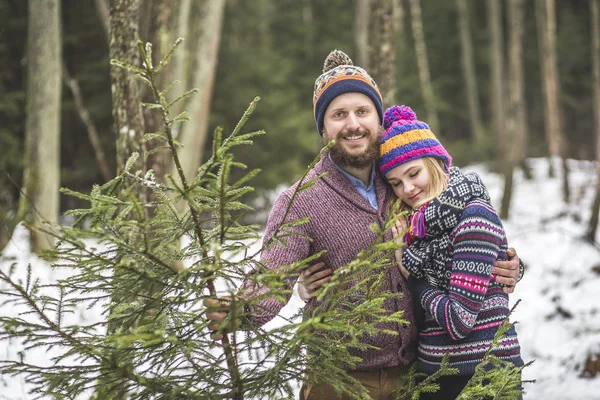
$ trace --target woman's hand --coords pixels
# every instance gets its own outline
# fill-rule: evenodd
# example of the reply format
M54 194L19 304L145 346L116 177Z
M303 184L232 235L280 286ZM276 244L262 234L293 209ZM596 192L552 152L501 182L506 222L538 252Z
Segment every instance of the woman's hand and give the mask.
M328 268L320 270L325 267L324 261L311 266L300 274L298 285L298 293L300 298L305 302L309 301L313 297L315 296L315 292L324 284L330 281L332 274L332 270Z
M399 244L404 243L404 234L408 229L408 222L407 217L403 215L399 217L392 228L392 232L394 240ZM403 246L396 248L395 254L395 258L398 266L403 276L407 279L410 274L402 264L402 260Z
M514 292L520 274L519 267L519 258L514 248L508 248L507 253L509 260L507 261L496 261L492 272L495 276L495 281L504 285L503 292L509 294Z

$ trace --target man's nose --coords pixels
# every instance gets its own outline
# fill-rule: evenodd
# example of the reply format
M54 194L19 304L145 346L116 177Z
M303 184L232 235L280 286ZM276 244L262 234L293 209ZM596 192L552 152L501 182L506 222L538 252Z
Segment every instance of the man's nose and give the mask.
M349 113L347 119L346 124L346 128L348 131L352 131L357 130L360 126L357 116L353 113Z

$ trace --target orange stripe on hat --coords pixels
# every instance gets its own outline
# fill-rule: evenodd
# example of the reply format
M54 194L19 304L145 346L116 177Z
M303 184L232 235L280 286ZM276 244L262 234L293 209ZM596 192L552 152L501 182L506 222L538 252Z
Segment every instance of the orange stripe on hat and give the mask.
M427 139L436 139L435 135L430 130L424 129L416 129L395 136L387 140L381 144L380 149L380 155L382 156L394 149L411 143Z

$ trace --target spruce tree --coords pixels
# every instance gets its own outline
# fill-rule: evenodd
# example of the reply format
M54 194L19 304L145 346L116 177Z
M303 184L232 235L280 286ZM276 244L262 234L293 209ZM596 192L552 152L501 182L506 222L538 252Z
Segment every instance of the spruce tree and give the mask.
M41 397L69 398L96 393L96 397L144 399L292 398L291 382L304 379L319 381L323 376L342 391L351 380L344 371L359 361L350 355L350 350L361 346L360 335L378 333L377 323L387 321L405 322L400 311L389 316L382 307L384 300L395 295L378 290L391 257L381 257L395 246L382 240L393 221L378 229L379 241L338 272L321 294L329 300L311 316L290 319L286 325L269 331L248 324L238 333L246 304L253 307L264 296L286 298L281 282L299 277L299 271L314 262L318 255L275 270L269 269L258 260L261 251L250 253L250 243L260 238L258 226L242 224L244 214L253 210L240 199L254 189L246 183L259 172L255 169L232 181L232 170L247 168L233 158L232 149L249 144L263 131L242 133L243 126L254 110L258 97L253 101L235 129L226 137L219 128L214 132L212 154L193 178L185 177L177 156L180 146L171 133L173 125L188 120L186 112L171 117L171 106L197 92L192 90L174 100L168 99L169 88L156 88L155 77L181 41L154 67L150 45L138 45L144 66L140 67L113 60L112 64L125 69L150 87L155 101L143 105L162 114L163 130L145 135L145 140L161 140L165 146L154 151L168 150L172 154L177 173L164 184L157 182L151 170L144 174L132 169L139 156L134 153L119 176L85 194L66 189L62 192L88 202L90 208L71 210L67 213L78 218L73 226L56 229L37 228L56 237L58 244L43 255L54 268L68 269L68 277L43 286L29 267L26 279L13 278L16 267L0 274L5 304L28 309L23 318L0 318L0 339L23 339L26 351L39 347L59 350L50 367L27 363L22 360L3 360L0 365L2 374L23 374ZM202 302L207 297L230 297L230 322L222 329L230 331L219 344L211 340ZM257 272L251 278L269 289L259 297L246 300L237 287L251 267ZM70 314L102 304L105 319L98 323L65 323ZM305 219L284 222L268 246L284 242ZM141 189L152 192L154 201L143 204L132 194ZM348 278L359 271L364 277L360 284L348 289ZM364 300L360 308L348 308L348 300L359 295ZM307 190L315 181L305 181L297 191ZM182 200L187 206L181 213L174 205ZM359 398L367 396L365 390L353 393ZM109 325L119 327L107 331Z

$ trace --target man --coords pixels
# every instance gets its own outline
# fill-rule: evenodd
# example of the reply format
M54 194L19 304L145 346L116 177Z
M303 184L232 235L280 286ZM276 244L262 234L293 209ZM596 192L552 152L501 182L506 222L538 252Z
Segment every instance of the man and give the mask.
M356 258L358 253L374 243L377 235L368 228L374 223L383 226L391 202L394 198L393 192L376 171L373 164L379 155L379 139L382 132L383 112L382 98L376 84L364 69L354 66L348 56L336 49L326 58L323 75L317 77L313 98L316 126L325 143L335 139L336 143L322 158L308 174L307 179L312 179L326 172L309 190L298 193L289 211L286 223L307 216L309 221L296 229L303 235L288 237L286 246L271 246L260 258L270 261L269 269L303 260L312 255L325 250L320 262L310 267L305 277L306 290L310 292L328 279L331 273ZM396 337L382 334L365 337L364 343L378 348L351 352L363 360L349 374L363 384L373 399L388 399L399 378L416 357L416 327L413 306L406 282L398 268L388 268L383 290L395 293L402 292L405 296L386 300L384 306L390 313L400 310L404 310L404 318L411 323L406 327L393 323L377 325L383 329L393 330L399 333ZM282 222L297 183L281 194L274 204L267 223L264 240L268 242ZM285 304L276 299L270 298L261 302L248 316L251 323L261 325L274 318ZM337 398L330 385L311 386L304 385L301 392L301 399ZM518 273L518 260L501 263L497 274L505 275L503 283L514 286ZM210 329L217 329L226 314L221 312L208 312L207 317L214 321ZM309 311L317 306L317 299L311 298L306 306ZM209 308L219 302L207 300L206 304ZM256 295L267 289L256 288Z

